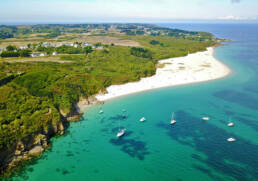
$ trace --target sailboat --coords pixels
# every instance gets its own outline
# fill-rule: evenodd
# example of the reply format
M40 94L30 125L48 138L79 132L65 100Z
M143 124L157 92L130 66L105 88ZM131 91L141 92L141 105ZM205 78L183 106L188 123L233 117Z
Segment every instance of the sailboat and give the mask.
M206 121L210 120L210 118L208 117L202 117L202 119Z
M144 122L146 119L147 118L143 117L140 119L140 122Z
M234 124L231 120L230 118L230 122L226 125L229 127L233 127L234 125Z
M120 119L119 122L119 127L117 135L118 138L123 136L125 134L125 130L127 129L121 129L120 131Z
M236 141L236 139L231 137L232 138L228 138L227 140L228 142L232 142Z
M170 123L171 125L176 123L176 120L174 118L174 113L173 111Z

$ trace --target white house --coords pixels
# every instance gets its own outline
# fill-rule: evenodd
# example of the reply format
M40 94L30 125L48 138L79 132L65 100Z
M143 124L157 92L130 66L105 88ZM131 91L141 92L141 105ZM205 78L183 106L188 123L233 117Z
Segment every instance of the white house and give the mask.
M38 56L42 57L48 55L45 53L40 53L40 55Z
M72 43L66 43L63 45L68 46L74 46L74 44Z
M27 49L29 47L27 46L20 46L19 48L22 50Z
M105 48L103 46L99 46L95 49L97 50L101 50Z
M53 44L46 42L45 42L41 45L46 48L51 47L55 47L55 44L51 43Z
M33 53L32 52L31 57L39 57L39 54L37 53Z
M60 47L64 44L60 43L57 43L57 45L56 43L54 47Z
M92 46L90 47L94 46L90 43L82 43L82 47L83 47Z
M55 50L52 54L53 56L57 56L58 54Z
M74 44L74 47L77 48L78 48L79 45L78 44Z

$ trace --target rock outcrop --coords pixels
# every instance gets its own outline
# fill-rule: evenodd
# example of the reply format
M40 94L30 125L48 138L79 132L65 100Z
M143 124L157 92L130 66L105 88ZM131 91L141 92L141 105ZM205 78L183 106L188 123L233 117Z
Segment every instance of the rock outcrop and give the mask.
M71 121L76 121L80 120L81 112L76 105L73 110L72 109L69 113L65 113L60 110L61 120L55 125L50 126L47 130L45 130L42 132L19 141L15 144L14 145L9 147L2 150L0 150L0 175L4 173L4 171L9 170L18 165L22 162L28 160L32 159L41 155L50 145L49 141L51 137L55 136L56 135L63 135L66 129ZM84 104L90 105L96 103L96 99L92 97L88 99L84 99Z

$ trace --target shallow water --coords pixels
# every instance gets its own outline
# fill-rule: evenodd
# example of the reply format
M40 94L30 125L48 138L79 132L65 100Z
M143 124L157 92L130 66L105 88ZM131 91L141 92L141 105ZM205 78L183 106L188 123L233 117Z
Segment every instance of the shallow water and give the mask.
M258 24L192 24L163 24L164 26L195 30L213 32L217 37L233 39L233 41L215 49L215 57L232 68L232 74L224 79L197 84L154 90L124 97L106 102L103 106L93 106L86 111L81 122L71 124L67 134L61 137L52 139L53 145L52 149L46 152L42 158L37 160L35 164L27 166L24 171L12 180L46 181L67 181L74 180L78 181L119 180L127 181L142 180L172 180L181 181L196 180L200 181L219 180L257 180L258 176L258 110ZM122 127L126 128L126 135L120 139L116 138L119 120ZM172 112L175 112L176 124L172 126L169 123ZM235 123L235 127L226 127L230 118ZM238 141L230 143L226 141L230 137L234 137ZM204 115L212 118L208 121L201 120ZM139 119L144 116L148 119L142 124ZM104 111L103 115L97 114L101 107ZM124 114L121 109L127 109ZM126 118L121 117L126 113Z

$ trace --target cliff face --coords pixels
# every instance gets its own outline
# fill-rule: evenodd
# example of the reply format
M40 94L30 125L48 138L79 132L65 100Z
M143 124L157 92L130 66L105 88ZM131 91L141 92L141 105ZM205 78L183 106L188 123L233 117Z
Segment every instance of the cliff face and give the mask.
M14 145L8 148L0 150L0 174L3 174L5 170L9 170L14 167L18 165L22 162L33 158L40 155L48 146L49 148L49 139L53 136L58 134L61 135L64 133L65 127L63 121L59 121L57 125L50 127L47 132L41 133L39 133L34 136L27 137L19 141Z
M73 107L73 108L70 112L65 114L60 109L61 120L55 125L48 126L48 130L38 133L33 136L28 137L21 140L12 146L11 147L0 150L0 175L2 175L5 171L10 170L18 165L24 161L29 160L41 155L50 145L50 138L56 135L60 135L64 134L65 130L68 128L69 122L77 121L79 120L83 110L87 107L93 104L97 103L96 97L90 97L86 99L81 99L79 103Z

